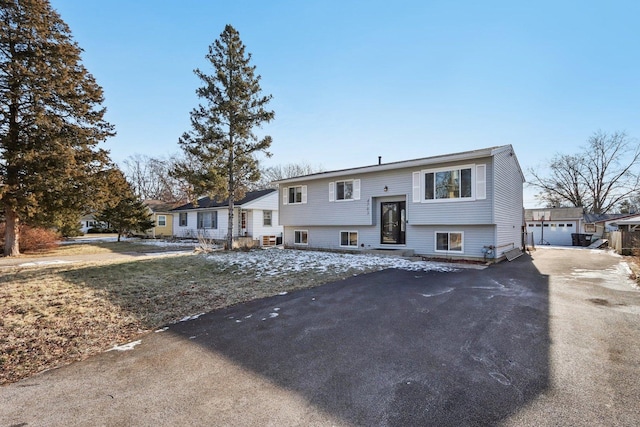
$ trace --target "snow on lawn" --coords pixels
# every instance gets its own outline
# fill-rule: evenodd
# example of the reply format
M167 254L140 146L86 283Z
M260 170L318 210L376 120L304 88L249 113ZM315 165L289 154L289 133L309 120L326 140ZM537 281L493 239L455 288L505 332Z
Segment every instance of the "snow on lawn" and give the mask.
M255 271L257 277L278 275L284 273L292 273L308 271L319 272L329 272L340 273L350 271L361 272L391 268L413 271L455 271L455 269L435 262L419 261L410 261L406 259L388 256L379 256L367 254L350 254L312 251L271 249L246 252L222 252L207 256L208 259L225 265L238 267L238 272Z

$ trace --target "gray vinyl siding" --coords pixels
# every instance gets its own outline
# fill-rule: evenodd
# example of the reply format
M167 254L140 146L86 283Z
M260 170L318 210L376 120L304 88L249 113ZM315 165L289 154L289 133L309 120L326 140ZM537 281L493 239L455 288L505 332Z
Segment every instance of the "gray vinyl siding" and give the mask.
M407 217L410 224L418 225L449 224L492 224L492 203L493 191L491 187L493 172L491 158L484 158L473 162L466 161L440 164L422 169L410 168L366 174L350 175L335 179L320 179L290 183L280 188L279 208L281 225L307 225L346 226L375 225L381 199L407 200ZM486 164L486 200L461 201L413 202L413 173L428 169L459 166L470 164ZM329 183L343 180L360 179L360 200L329 202ZM307 185L307 203L283 205L283 189L298 185Z
M484 259L483 247L494 244L495 226L489 225L475 225L425 226L407 226L407 240L405 245L380 245L380 229L375 226L359 226L355 227L341 226L285 226L284 237L285 246L311 249L318 248L340 250L367 250L385 248L402 248L413 249L416 255L441 258L463 258ZM436 232L464 232L464 253L452 252L447 253L435 251L435 238ZM340 246L340 231L358 231L358 248ZM295 230L303 230L308 232L308 245L294 245L294 234Z
M523 205L523 179L522 175L511 150L504 150L495 154L494 161L496 171L493 185L495 189L494 206L494 220L497 225L496 230L497 257L501 256L503 252L513 248L522 248Z

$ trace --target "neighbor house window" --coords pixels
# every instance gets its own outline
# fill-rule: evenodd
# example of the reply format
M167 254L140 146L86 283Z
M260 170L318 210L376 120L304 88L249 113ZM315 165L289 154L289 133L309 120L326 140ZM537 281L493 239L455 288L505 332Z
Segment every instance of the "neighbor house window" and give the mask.
M217 210L212 212L197 212L197 228L200 229L211 229L209 228L217 229Z
M436 232L436 252L456 252L463 253L463 232Z
M303 204L307 203L307 185L302 185L298 186L287 187L283 189L283 204Z
M305 230L295 230L294 233L294 244L307 245L308 243L308 232Z
M264 210L263 213L263 226L272 226L272 211L270 210Z
M358 233L355 231L341 231L340 234L340 246L355 247L359 246L358 245Z
M187 214L186 212L184 213L179 213L179 226L183 226L181 227L187 226Z
M158 225L159 227L163 227L166 226L166 215L158 215L157 219Z

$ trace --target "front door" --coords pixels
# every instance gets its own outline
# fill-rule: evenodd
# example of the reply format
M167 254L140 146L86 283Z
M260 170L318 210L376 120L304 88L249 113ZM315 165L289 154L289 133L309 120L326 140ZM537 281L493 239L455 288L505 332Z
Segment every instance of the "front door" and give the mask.
M381 202L381 244L405 244L406 202Z

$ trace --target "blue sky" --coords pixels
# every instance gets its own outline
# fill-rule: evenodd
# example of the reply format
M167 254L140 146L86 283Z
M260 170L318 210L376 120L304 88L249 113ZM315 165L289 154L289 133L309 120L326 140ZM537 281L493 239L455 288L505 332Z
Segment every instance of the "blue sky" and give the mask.
M329 170L374 164L381 155L384 163L512 143L523 169L541 166L557 152L576 153L594 131L626 131L632 138L640 138L640 24L640 1L395 1L284 1L50 0L84 50L83 62L105 91L107 119L115 125L118 135L104 144L118 164L134 153L163 157L179 152L178 137L189 128L189 113L199 102L194 91L200 84L192 69L210 70L204 54L228 23L235 27L253 58L265 94L274 95L270 106L277 116L259 132L273 136L272 158L264 160L265 166L303 162ZM533 190L525 190L525 206L534 207Z

